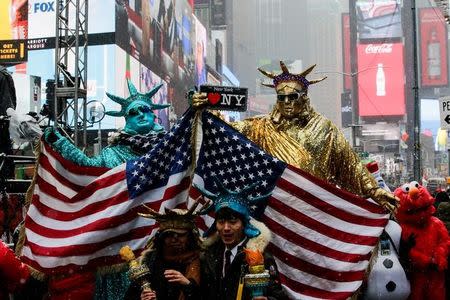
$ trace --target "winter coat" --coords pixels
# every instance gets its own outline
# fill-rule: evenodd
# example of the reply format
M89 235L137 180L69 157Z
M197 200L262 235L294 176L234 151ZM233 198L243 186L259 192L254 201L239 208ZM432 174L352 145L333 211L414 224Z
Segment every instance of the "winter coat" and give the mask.
M156 296L158 300L178 300L182 291L186 300L196 300L200 299L200 293L198 284L193 279L187 278L192 282L187 286L169 283L164 276L164 271L168 269L173 269L185 274L186 269L186 265L178 263L168 262L164 261L162 257L155 251L150 251L145 254L142 262L146 264L152 274L147 275L147 280L150 284L152 289L156 292ZM137 283L133 282L126 293L125 299L129 300L140 299L141 289Z

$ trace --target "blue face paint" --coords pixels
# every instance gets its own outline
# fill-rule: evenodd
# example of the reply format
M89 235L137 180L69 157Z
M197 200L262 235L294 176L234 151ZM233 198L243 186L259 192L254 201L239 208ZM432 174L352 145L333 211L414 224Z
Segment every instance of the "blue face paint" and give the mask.
M140 101L137 101L128 107L125 118L126 118L126 125L124 131L131 134L146 134L152 131L158 131L162 130L162 126L154 122L156 117L149 105Z

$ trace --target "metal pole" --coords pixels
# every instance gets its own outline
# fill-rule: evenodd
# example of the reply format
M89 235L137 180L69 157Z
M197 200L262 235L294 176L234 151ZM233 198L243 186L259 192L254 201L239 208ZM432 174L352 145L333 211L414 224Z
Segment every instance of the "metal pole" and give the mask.
M412 85L414 96L414 138L413 161L413 169L414 179L420 183L422 177L421 166L421 153L420 130L420 105L418 79L418 65L417 61L418 57L417 42L417 36L416 5L415 0L411 0L412 20L412 28L413 64L414 70L413 85Z
M352 113L352 139L353 147L360 146L356 143L357 137L357 131L359 128L359 120L358 97L358 79L356 75L358 71L357 56L357 29L356 6L356 0L349 0L349 14L350 36L350 59L351 65L352 87L351 93Z

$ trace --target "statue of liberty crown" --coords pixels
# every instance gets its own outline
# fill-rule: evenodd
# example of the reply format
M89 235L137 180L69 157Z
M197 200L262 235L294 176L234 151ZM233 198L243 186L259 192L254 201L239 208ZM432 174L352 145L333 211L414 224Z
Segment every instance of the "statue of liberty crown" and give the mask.
M128 78L127 80L127 84L130 94L129 98L124 98L110 94L110 93L106 92L106 95L112 100L117 103L121 105L121 111L110 111L104 112L108 115L118 117L126 115L127 109L132 103L138 102L142 102L150 106L151 110L155 110L162 109L166 108L170 106L170 104L155 104L152 102L152 98L158 91L162 86L162 84L158 84L152 89L148 92L144 94L138 92L136 88Z
M277 74L263 70L260 68L257 69L263 74L273 80L272 84L261 83L267 87L274 88L282 82L286 82L295 81L301 83L304 89L308 89L309 85L317 83L327 78L326 76L322 78L314 80L309 80L305 77L315 68L316 64L313 65L301 73L297 74L290 73L283 61L280 61L280 65L282 72L279 74Z

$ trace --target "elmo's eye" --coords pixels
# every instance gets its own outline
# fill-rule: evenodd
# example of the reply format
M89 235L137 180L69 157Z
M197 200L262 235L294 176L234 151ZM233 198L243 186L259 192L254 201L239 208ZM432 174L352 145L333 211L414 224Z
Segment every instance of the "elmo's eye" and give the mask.
M403 184L401 188L404 193L408 193L410 189L410 184Z
M413 187L419 188L417 187L419 187L419 183L416 181L412 181L411 183L410 181L410 186Z

